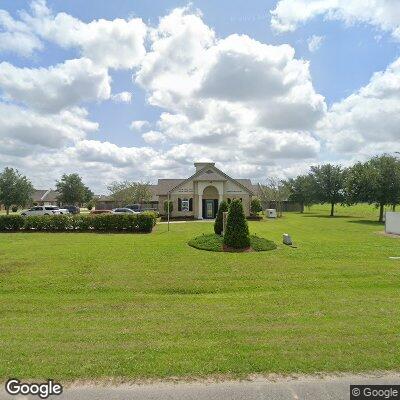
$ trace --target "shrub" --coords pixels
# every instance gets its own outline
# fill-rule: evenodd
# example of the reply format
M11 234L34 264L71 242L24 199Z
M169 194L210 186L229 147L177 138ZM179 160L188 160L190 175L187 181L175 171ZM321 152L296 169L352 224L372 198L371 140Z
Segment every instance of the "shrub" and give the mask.
M224 234L224 244L227 246L238 249L242 249L250 246L250 242L248 225L245 216L242 204L240 200L234 199L230 204L228 213L226 231Z
M157 221L158 215L158 213L154 211L146 211L141 214L144 215L145 215L149 217L153 220L153 226L155 226Z
M24 218L20 215L4 215L0 216L0 231L13 231L20 230L24 225Z
M256 214L262 211L262 208L260 200L258 198L254 198L253 200L252 198L250 209L251 214Z
M167 215L168 211L168 203L169 205L169 213L171 214L173 210L173 202L171 201L165 201L164 204L164 210Z
M219 235L221 235L223 230L223 212L227 212L229 207L228 208L228 203L224 201L222 201L219 206L217 214L214 225L214 232Z
M155 213L149 212L139 214L103 214L86 216L84 215L69 215L33 216L23 217L19 215L0 216L0 231L7 231L23 229L27 231L58 231L62 232L69 231L75 232L92 230L103 232L143 232L147 233L151 232L156 222Z
M11 211L12 209L12 212L16 213L18 211L18 207L16 206L12 206Z

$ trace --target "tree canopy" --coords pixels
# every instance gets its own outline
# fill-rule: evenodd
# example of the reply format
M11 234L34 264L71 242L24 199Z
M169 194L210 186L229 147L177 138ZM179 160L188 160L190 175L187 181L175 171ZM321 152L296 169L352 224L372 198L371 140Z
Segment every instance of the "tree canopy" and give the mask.
M56 182L56 189L58 193L58 201L64 204L73 205L80 205L84 203L88 203L93 197L93 192L82 182L82 178L78 174L74 173L69 175L63 174L60 180Z
M8 215L11 206L25 207L30 201L32 194L34 190L32 185L28 178L22 175L15 169L6 167L0 175L0 202L5 206L6 212Z
M311 206L315 201L314 181L310 175L301 175L297 177L289 179L285 183L290 193L288 199L295 202L299 203L301 207L301 211L303 214L305 206Z
M152 194L150 190L150 186L148 182L142 182L120 181L116 181L109 184L107 188L111 193L111 197L121 206L131 204L140 204L145 203L150 201L152 197Z

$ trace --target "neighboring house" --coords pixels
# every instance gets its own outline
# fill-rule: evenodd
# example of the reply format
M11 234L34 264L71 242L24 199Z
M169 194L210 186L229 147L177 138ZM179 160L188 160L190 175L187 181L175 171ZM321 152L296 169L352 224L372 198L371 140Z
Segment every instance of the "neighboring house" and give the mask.
M32 195L32 203L35 205L58 205L58 199L57 201L58 192L54 190L49 189L47 190L39 190L35 189Z
M192 217L196 219L210 219L215 218L218 209L218 205L224 200L229 202L234 199L239 199L242 201L244 210L246 216L250 215L250 205L252 197L255 196L254 187L249 179L234 179L227 175L216 167L214 163L199 162L194 163L196 170L195 174L185 179L159 179L157 187L158 203L158 207L160 214L165 215L164 204L169 197L173 204L173 210L170 217Z

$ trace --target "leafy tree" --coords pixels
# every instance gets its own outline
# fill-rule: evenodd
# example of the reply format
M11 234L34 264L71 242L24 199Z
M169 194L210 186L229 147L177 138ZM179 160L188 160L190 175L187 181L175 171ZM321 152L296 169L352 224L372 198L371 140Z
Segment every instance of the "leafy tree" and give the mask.
M149 202L152 198L152 194L150 190L150 186L148 182L142 182L120 181L114 181L106 188L111 192L111 196L115 202L122 206L122 205L133 204L141 204Z
M224 244L230 247L240 249L246 248L250 246L250 241L248 225L245 216L241 200L235 199L230 202L227 220L226 231L224 234Z
M32 185L28 178L22 175L15 169L6 167L0 175L0 201L5 207L8 216L11 206L19 206L23 207L31 201L31 197L34 190Z
M331 206L330 216L334 216L334 206L338 203L343 203L345 200L345 193L344 189L345 181L345 172L340 165L336 165L326 164L324 165L311 167L310 176L314 185L315 201L322 203L329 203Z
M60 180L56 182L56 189L58 193L58 201L64 204L75 205L77 204L80 205L84 203L88 203L92 199L94 195L92 191L82 182L82 178L78 174L74 173L69 175L63 174Z
M348 204L353 204L359 202L367 202L370 204L375 204L379 209L379 221L383 222L384 208L387 204L393 207L400 203L400 161L395 157L385 154L383 155L374 157L365 163L358 163L350 168L346 181L346 190L347 196L346 200Z
M169 213L171 214L173 210L173 202L171 201L165 201L164 204L164 210L165 214L168 214L168 204L169 206Z
M300 204L301 208L301 213L304 213L304 206L311 206L315 201L315 193L314 188L313 181L310 175L301 175L297 177L289 179L285 183L290 193L288 199L295 202Z
M251 214L256 214L262 211L262 208L260 200L257 198L253 198L251 201L250 210Z
M214 232L219 235L221 235L223 231L223 213L228 211L228 204L226 201L222 201L219 206L214 224Z

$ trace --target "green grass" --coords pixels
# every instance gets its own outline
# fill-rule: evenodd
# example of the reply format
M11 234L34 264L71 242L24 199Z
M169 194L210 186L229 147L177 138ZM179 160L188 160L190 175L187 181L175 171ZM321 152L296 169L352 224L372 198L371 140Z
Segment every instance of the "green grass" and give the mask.
M192 239L188 241L189 246L202 250L218 252L223 252L223 237L212 233L209 234L203 234ZM250 247L255 251L265 251L277 249L275 243L266 239L254 235L250 235Z
M22 233L0 234L0 376L3 380L14 376L18 378L72 380L77 378L98 379L109 377L129 379L176 376L205 376L215 374L242 376L253 373L275 373L386 370L400 370L400 260L390 260L388 256L400 256L400 240L375 234L384 227L376 222L377 210L364 206L338 209L338 217L329 218L327 208L319 206L304 214L286 213L283 219L249 223L251 233L281 243L283 233L291 233L297 249L279 245L277 250L268 252L228 253L200 252L186 244L194 236L212 232L211 223L191 223L171 224L169 233L166 224L159 224L152 234L124 234Z

